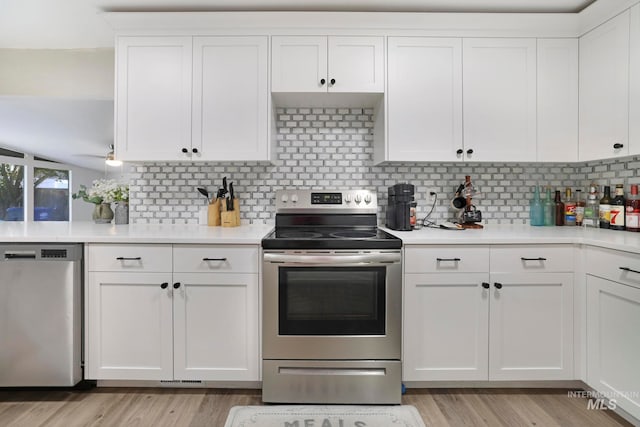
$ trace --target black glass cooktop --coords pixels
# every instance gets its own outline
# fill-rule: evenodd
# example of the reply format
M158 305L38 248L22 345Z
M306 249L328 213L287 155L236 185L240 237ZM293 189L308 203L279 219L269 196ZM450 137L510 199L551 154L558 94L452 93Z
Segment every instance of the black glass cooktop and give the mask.
M262 240L262 247L266 249L392 249L401 248L402 244L400 239L384 231L377 228L328 227L282 227L276 229Z

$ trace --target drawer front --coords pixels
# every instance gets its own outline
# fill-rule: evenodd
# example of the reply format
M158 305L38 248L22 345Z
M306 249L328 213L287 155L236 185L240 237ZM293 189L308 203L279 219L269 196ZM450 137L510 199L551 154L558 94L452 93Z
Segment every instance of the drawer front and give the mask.
M586 263L585 267L586 273L632 286L640 288L640 254L636 254L627 252L595 247L587 247L586 252Z
M160 244L155 245L133 244L91 244L88 249L88 271L120 272L172 272L172 246Z
M507 246L496 246L491 248L491 272L573 272L574 267L573 256L573 249L572 245L509 245Z
M174 272L211 272L240 273L257 273L259 260L259 247L243 245L242 246L224 245L174 245Z
M405 273L434 273L432 272L444 273L449 272L453 273L468 272L488 272L489 264L489 248L485 246L474 247L450 245L440 245L436 246L411 246L405 248Z

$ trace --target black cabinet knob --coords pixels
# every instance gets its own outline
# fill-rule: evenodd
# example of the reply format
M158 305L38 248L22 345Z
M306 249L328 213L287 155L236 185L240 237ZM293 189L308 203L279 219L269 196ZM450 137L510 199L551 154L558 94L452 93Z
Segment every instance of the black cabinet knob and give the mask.
M461 155L463 154L463 150L462 149L458 149L456 152L457 155Z
M473 149L468 149L466 153L468 154L466 155L470 155L473 154L474 150L473 152Z
M615 143L613 146L614 149L620 149L624 147L624 144L619 143Z
M484 282L483 281L482 286L484 289L488 289L490 288L490 284L486 282Z
M168 286L168 282L164 282L160 285L161 289L166 289Z
M180 288L181 284L180 282L176 282L173 284L173 288L176 289Z
M198 153L198 149L197 148L193 148L192 151L195 155L196 154Z
M323 85L327 82L326 81L324 78L320 80L321 85Z
M334 85L336 82L336 80L332 78L330 81L331 85Z
M495 288L498 289L500 289L504 286L500 283L496 282L497 283L494 283Z
M182 148L182 153L186 153L184 154L188 153L188 149L186 148Z

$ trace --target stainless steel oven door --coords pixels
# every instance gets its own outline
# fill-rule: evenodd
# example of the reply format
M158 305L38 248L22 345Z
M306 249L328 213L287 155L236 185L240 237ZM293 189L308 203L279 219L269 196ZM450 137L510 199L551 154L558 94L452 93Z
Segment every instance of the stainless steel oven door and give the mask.
M263 266L263 359L318 359L327 360L364 359L389 360L400 359L401 343L401 301L402 295L401 250L341 251L311 251L265 251Z

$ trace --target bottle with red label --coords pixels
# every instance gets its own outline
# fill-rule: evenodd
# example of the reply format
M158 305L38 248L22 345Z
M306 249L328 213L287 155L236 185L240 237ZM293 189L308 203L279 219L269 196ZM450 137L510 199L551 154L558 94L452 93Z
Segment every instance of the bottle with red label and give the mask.
M628 231L640 232L640 198L638 194L638 184L631 184L631 192L630 196L626 199L626 206L625 229Z
M624 195L624 189L623 184L616 184L615 195L611 202L610 219L610 229L615 230L625 230L625 209L626 205Z

